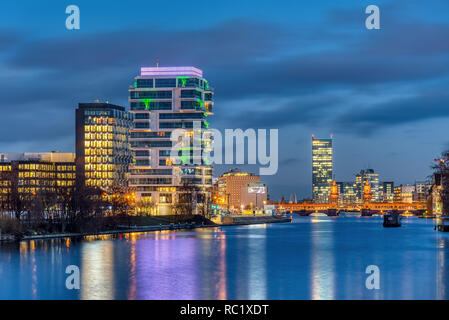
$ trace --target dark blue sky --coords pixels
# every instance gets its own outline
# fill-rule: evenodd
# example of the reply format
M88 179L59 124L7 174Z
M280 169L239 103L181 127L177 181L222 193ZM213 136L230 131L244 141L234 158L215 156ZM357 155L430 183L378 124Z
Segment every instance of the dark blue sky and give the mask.
M99 99L127 106L128 86L143 65L151 66L159 56L161 66L192 65L201 68L216 90L216 107L212 125L218 128L278 128L280 136L280 161L278 175L264 178L274 198L296 192L300 198L310 196L311 182L311 133L324 138L334 133L334 168L337 180L352 180L359 170L370 166L381 174L381 180L393 180L397 183L411 183L429 176L432 159L449 146L449 2L443 0L395 1L200 1L20 1L2 3L0 13L0 152L60 150L74 152L74 109L78 102ZM79 5L81 12L81 31L65 30L65 7L71 4ZM381 10L381 30L365 30L366 5L377 4ZM227 168L217 166L216 175Z

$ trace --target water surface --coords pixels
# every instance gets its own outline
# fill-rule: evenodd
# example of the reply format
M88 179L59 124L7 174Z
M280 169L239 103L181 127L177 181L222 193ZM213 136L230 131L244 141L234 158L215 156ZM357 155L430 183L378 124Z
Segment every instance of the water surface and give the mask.
M402 228L383 228L381 217L295 217L291 223L200 229L192 231L171 231L103 237L89 237L84 240L56 240L34 241L0 245L0 299L445 299L449 298L449 234L433 231L433 220L404 218ZM81 287L79 291L67 290L65 286L66 277L65 270L68 265L79 266L81 273ZM367 276L365 270L368 265L377 265L380 270L380 290L366 290L365 283Z

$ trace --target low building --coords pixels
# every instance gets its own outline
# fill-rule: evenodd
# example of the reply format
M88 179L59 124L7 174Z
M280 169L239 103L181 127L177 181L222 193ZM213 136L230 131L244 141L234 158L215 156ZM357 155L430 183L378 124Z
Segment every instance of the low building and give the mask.
M242 186L241 194L241 198L240 209L247 209L254 210L252 209L260 210L264 208L264 206L267 202L267 188L265 184L259 183L251 183L245 186Z
M416 202L423 202L427 201L427 198L431 187L429 183L425 182L415 182L415 186L413 194L413 201Z
M248 185L253 184L260 184L260 177L251 173L243 172L238 169L233 169L225 173L220 178L219 176L216 187L215 203L219 205L223 209L240 212L244 209L251 209L251 203L253 207L256 207L256 196L248 193ZM267 201L267 195L265 191L265 195L261 195L259 201L259 196L258 194L257 205L260 209L263 205L263 201Z
M339 203L345 205L351 205L356 203L357 201L357 191L356 184L353 182L336 182L336 184L338 188L339 199Z
M415 186L413 185L399 185L401 186L394 187L394 202L412 203L413 201L413 195L415 191Z
M71 153L45 152L47 153L6 153L0 154L0 199L2 204L3 210L7 210L8 202L13 197L17 197L17 199L24 202L31 201L36 197L45 193L57 196L66 194L71 191L75 184L75 154Z
M386 182L384 182L382 183L383 189L383 201L386 202L393 202L394 200L394 182L390 181Z

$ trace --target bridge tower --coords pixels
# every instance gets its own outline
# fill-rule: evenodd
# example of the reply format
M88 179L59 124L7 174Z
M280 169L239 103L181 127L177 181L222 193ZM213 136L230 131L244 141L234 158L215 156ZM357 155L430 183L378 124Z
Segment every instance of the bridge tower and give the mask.
M336 204L338 204L339 196L338 187L334 178L333 181L331 188L330 188L331 190L329 198L329 203Z
M372 198L372 196L371 187L369 182L368 179L367 179L363 188L363 202L371 202Z

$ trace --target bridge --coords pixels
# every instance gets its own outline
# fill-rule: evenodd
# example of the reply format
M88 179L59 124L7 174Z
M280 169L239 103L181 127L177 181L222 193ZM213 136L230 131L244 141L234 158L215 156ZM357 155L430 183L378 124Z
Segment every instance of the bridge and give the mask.
M338 188L334 179L333 181L329 197L328 203L312 203L308 202L298 203L284 203L274 204L279 211L294 213L298 213L302 215L309 215L313 213L324 213L330 216L335 216L342 212L360 212L362 216L370 216L373 214L382 214L392 212L403 214L425 215L427 212L427 202L414 202L410 203L406 202L373 202L372 199L371 187L367 179L363 188L362 204L341 204L339 200Z
M291 213L297 213L303 215L309 215L313 213L324 213L330 216L335 216L342 212L359 212L364 216L369 216L373 214L382 214L394 211L403 214L407 214L424 215L427 211L427 202L415 202L411 203L399 202L393 202L389 203L385 202L367 202L360 204L348 204L348 205L333 203L316 203L304 202L302 203L273 203L277 208L280 211Z

